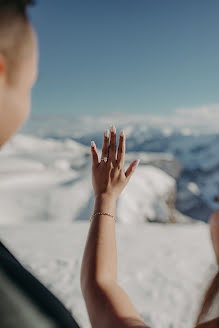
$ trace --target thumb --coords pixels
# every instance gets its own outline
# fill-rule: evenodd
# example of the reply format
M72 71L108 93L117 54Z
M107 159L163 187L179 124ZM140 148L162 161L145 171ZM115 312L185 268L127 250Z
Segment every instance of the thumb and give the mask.
M140 159L138 159L131 163L127 170L126 169L125 176L128 178L130 178L133 173L138 165L140 161Z

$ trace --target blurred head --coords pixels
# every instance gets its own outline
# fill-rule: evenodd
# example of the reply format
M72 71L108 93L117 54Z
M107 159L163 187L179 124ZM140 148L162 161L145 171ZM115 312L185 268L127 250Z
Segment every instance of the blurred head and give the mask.
M37 76L38 56L37 39L33 28L27 16L27 6L33 2L30 0L0 0L0 148L18 129L26 119L29 114L31 103L31 90L36 80Z

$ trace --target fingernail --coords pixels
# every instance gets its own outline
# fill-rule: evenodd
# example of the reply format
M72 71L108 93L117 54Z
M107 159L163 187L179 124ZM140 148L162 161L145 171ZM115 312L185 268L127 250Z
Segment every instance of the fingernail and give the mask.
M109 137L109 129L106 129L104 135L106 136L104 137Z
M121 135L123 138L124 134L124 130L123 129L120 133L120 137Z
M116 133L116 129L115 125L111 125L111 130L110 128L111 132L112 132Z
M138 159L137 161L136 159L134 166L137 167L140 161L140 159Z
M92 147L96 147L95 142L93 141L91 141L91 145Z

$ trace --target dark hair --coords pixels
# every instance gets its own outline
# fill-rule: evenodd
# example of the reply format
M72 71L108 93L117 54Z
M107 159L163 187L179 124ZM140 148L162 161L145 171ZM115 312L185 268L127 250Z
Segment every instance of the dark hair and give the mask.
M15 13L19 14L25 18L27 18L27 7L30 5L32 5L36 2L33 0L0 0L0 11L12 11Z

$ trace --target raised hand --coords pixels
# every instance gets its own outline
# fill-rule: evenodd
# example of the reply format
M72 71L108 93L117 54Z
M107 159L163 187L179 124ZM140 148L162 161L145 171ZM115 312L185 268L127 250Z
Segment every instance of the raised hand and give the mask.
M108 195L114 197L116 200L120 194L127 184L134 171L138 164L140 160L136 160L131 163L126 172L124 172L125 152L125 135L123 129L120 134L117 158L116 157L116 129L114 125L110 128L110 141L109 138L109 130L107 129L105 130L102 149L102 155L99 163L95 142L91 140L92 164L92 182L94 190L95 196L104 195ZM106 160L105 162L104 157Z

